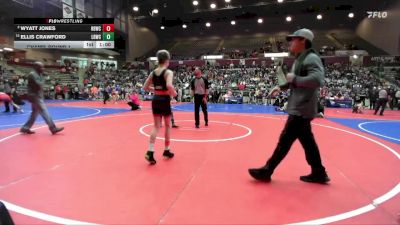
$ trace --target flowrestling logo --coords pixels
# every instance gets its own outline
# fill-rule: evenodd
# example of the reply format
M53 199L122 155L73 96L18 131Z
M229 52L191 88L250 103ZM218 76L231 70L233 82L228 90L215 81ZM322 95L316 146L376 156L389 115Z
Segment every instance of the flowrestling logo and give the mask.
M373 20L373 18L384 19L388 17L388 12L386 11L368 11L367 10L368 18L372 18Z

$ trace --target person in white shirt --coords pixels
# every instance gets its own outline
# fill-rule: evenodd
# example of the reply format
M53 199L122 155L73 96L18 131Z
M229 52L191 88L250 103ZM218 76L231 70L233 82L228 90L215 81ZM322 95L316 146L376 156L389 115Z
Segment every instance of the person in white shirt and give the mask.
M375 109L374 115L376 115L379 110L379 108L381 108L380 113L379 115L383 116L383 113L386 107L386 105L388 101L388 93L382 86L379 90L378 94L379 96L377 103L377 105Z

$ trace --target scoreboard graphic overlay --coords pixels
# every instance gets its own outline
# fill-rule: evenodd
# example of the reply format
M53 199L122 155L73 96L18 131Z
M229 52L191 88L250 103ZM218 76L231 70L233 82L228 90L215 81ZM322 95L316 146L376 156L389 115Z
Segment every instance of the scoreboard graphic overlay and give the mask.
M15 33L14 40L14 48L56 48L60 49L81 48L105 48L114 49L114 18L43 18L14 18Z

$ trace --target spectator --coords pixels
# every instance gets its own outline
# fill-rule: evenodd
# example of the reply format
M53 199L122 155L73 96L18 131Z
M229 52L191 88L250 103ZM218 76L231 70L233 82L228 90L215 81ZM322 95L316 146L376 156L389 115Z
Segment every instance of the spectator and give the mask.
M130 106L132 111L141 109L139 97L136 90L133 90L131 94L130 96L129 94L129 100L127 104Z

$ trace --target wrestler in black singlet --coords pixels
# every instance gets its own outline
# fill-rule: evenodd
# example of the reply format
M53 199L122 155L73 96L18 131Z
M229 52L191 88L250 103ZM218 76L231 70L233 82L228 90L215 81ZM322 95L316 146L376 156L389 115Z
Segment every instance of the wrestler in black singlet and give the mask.
M154 115L158 115L167 116L171 115L170 95L159 95L155 94L153 98L152 103L152 111ZM166 85L166 82L165 73L168 69L164 69L161 73L160 75L156 75L155 71L152 72L152 80L154 87L155 91L167 91L168 89Z

